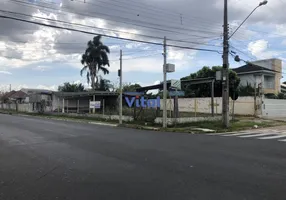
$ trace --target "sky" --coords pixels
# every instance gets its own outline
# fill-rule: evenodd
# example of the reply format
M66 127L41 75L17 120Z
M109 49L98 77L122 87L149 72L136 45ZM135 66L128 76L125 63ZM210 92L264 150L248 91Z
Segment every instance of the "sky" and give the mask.
M179 79L197 71L204 66L213 66L222 65L223 0L69 0L0 0L0 91L8 91L10 83L13 90L24 88L39 88L57 90L57 86L67 82L82 83L88 88L85 75L80 76L81 64L80 59L86 48L87 42L98 34L105 35L102 39L103 43L111 48L109 74L102 77L110 80L117 88L119 81L117 71L120 67L119 56L120 48L123 52L123 83L138 83L144 86L159 83L163 78L163 37L167 37L167 62L176 65L176 72L168 74L168 79ZM282 60L284 69L286 57L286 17L283 12L286 5L286 0L269 0L267 5L259 7L248 20L230 40L230 50L240 56L243 60L252 61L261 59L278 58ZM229 0L229 30L231 34L254 8L259 4L260 0ZM234 68L244 65L243 61L237 64L230 55L230 67ZM43 24L72 29L67 30L39 25ZM72 30L78 30L88 32L88 34ZM136 42L131 40L143 41L148 43ZM2 16L11 17L10 20ZM26 23L35 22L40 24Z

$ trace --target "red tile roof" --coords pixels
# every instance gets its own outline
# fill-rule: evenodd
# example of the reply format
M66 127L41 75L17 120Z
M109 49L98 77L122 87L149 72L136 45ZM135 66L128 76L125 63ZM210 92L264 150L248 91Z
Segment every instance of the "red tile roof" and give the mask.
M18 99L23 99L27 97L28 95L22 91L20 91L22 90L18 91L11 95L9 98Z
M13 90L13 91L5 93L1 98L2 99L4 99L11 98L9 97L15 93L17 92Z

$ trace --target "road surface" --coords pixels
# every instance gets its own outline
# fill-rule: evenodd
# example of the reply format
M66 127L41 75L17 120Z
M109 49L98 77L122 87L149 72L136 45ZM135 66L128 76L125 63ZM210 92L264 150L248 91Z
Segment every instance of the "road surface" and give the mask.
M17 199L24 200L50 200L54 199L65 200L112 200L116 199L129 200L219 200L227 199L236 200L271 200L286 199L286 142L281 142L274 140L259 140L251 138L226 137L143 131L138 130L59 121L28 117L5 115L0 115L0 199L7 200Z

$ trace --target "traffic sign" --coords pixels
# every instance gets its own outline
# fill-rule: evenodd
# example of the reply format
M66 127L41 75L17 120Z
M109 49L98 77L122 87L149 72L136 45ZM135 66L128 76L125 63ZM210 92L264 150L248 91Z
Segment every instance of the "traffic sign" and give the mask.
M181 88L181 80L171 80L171 88L175 88L180 90Z
M90 108L93 108L91 109L96 108L101 108L101 101L90 101Z

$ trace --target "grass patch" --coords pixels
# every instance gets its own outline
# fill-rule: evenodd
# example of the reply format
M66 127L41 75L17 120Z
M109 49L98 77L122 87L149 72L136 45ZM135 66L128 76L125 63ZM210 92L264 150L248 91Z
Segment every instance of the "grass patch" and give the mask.
M42 113L44 114L39 113L21 112L17 112L13 110L1 110L0 113L7 114L22 114L26 115L39 117L51 119L69 120L81 122L101 122L114 123L112 124L118 123L118 120L105 119L93 116L77 116L65 114L56 114Z
M175 132L197 133L201 133L203 131L193 130L196 128L210 129L216 132L229 132L246 130L253 129L255 124L260 128L261 128L286 125L286 123L281 121L266 120L253 118L253 117L241 117L236 120L230 122L230 127L227 129L223 127L221 120L217 121L208 121L194 122L183 124L178 124L175 126L170 126L166 129L163 129L161 124L156 124L153 122L148 122L141 120L130 122L126 122L121 126L132 128L150 130L155 130ZM79 116L74 115L62 114L52 113L54 114L45 113L43 114L37 113L17 112L13 110L0 110L0 113L9 114L23 114L51 119L68 120L85 123L92 122L102 122L114 124L118 124L118 120L105 119L94 116L87 116L83 115Z
M176 127L172 127L168 128L168 130L178 132L199 132L192 129L196 128L199 128L215 130L213 131L218 132L229 132L246 130L253 129L255 124L256 125L260 128L271 127L275 126L286 125L286 123L284 122L273 121L265 120L260 120L250 119L248 120L238 120L232 121L230 122L230 126L229 128L225 128L222 123L222 121L212 121L192 122L190 123L177 125Z

